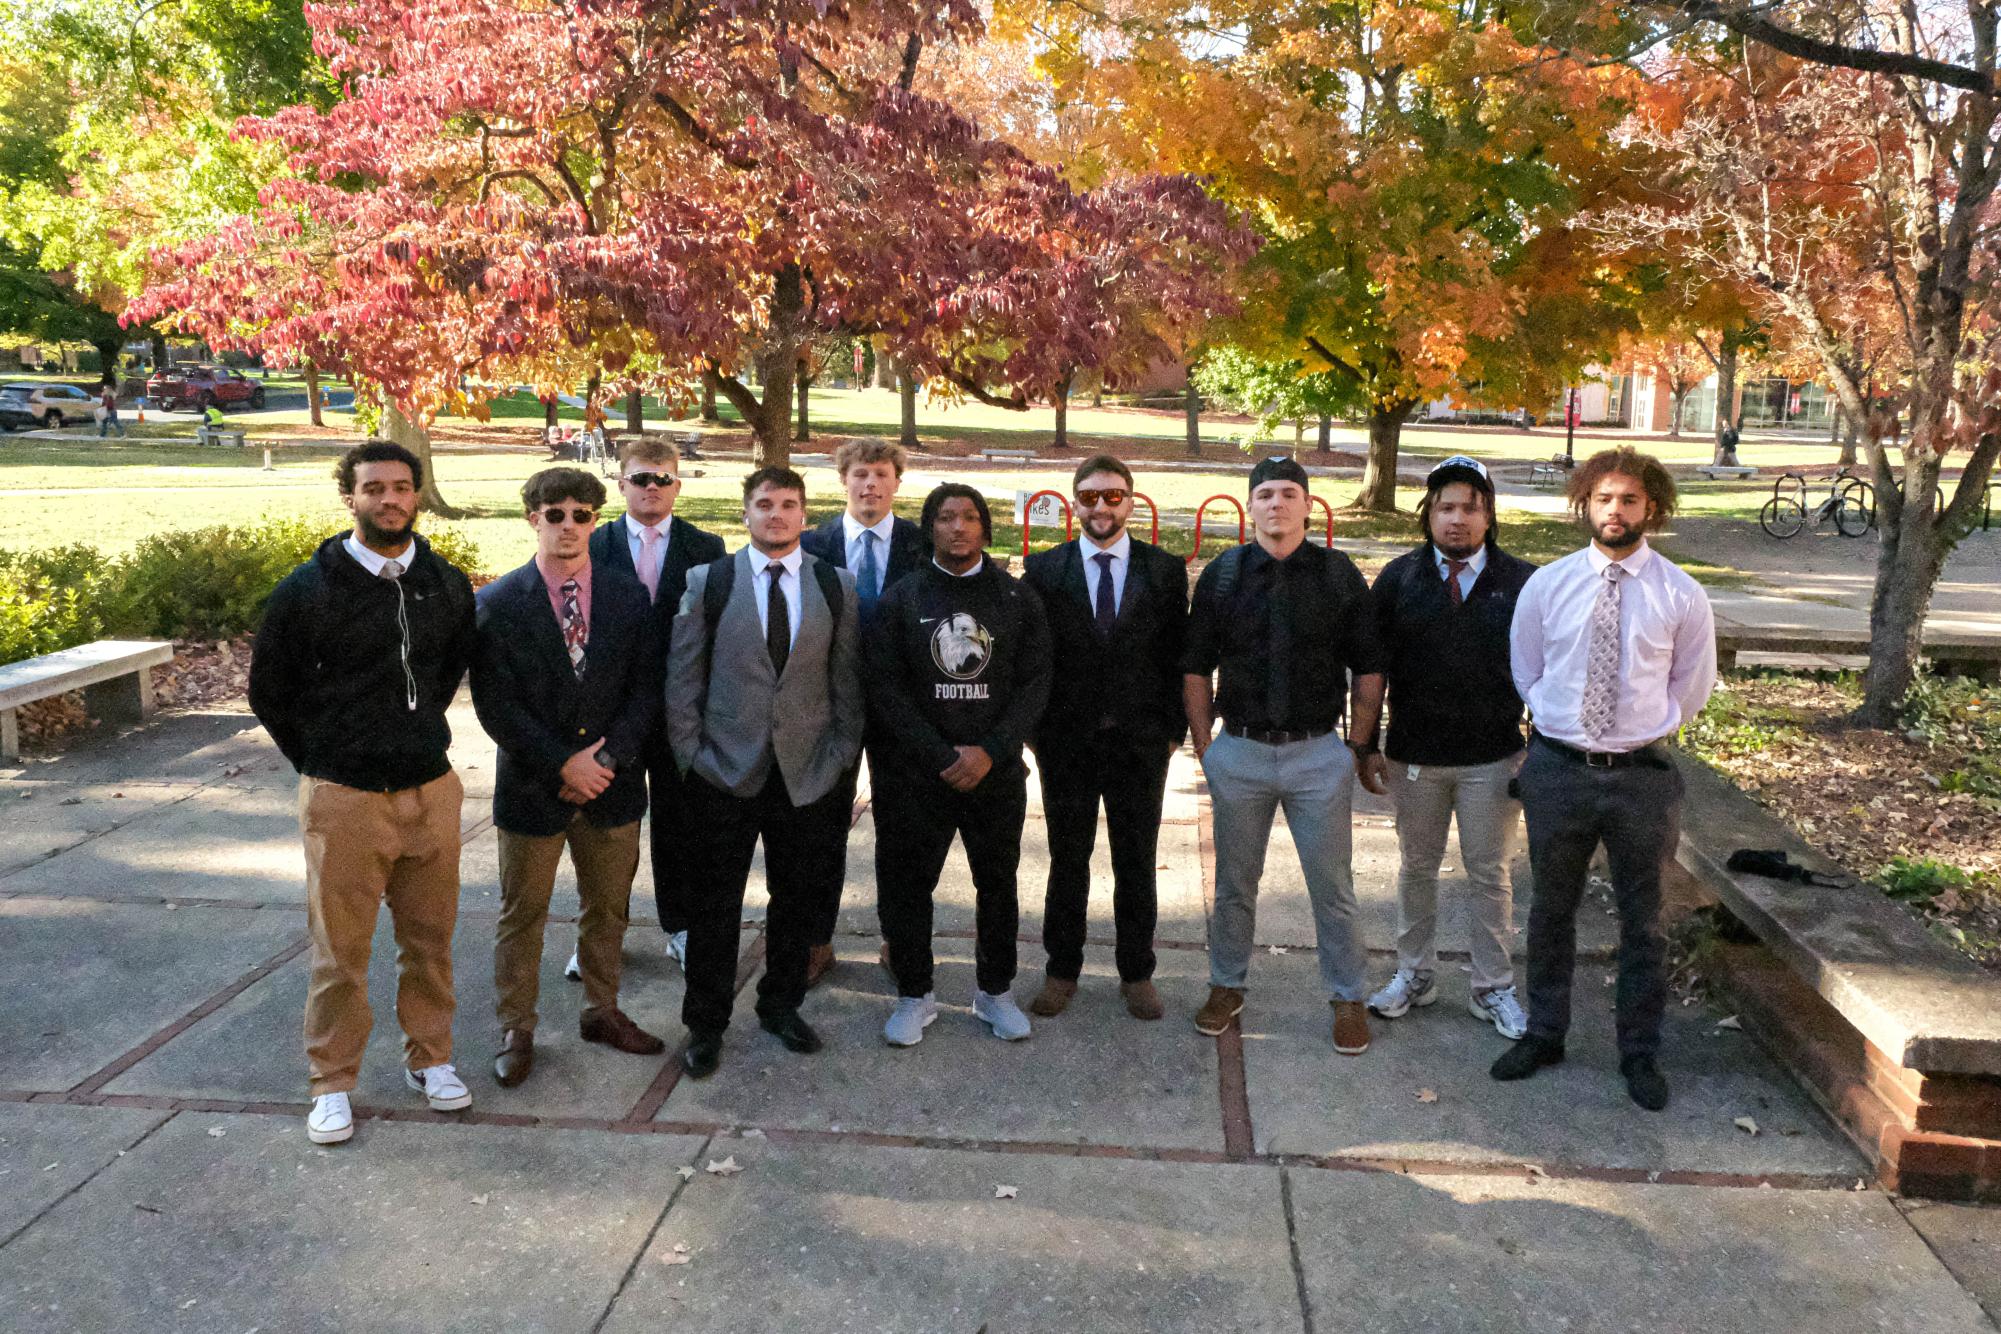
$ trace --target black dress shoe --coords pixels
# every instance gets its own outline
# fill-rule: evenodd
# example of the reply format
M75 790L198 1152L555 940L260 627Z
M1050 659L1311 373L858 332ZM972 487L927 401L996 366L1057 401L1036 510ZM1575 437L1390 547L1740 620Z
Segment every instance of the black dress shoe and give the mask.
M1632 1100L1646 1110L1659 1111L1665 1108L1670 1096L1668 1084L1652 1057L1636 1055L1623 1058L1620 1067Z
M1564 1045L1561 1041L1529 1035L1515 1043L1493 1063L1489 1073L1495 1080L1510 1081L1528 1078L1541 1068L1561 1063L1565 1057Z
M763 1029L777 1037L786 1048L797 1054L812 1054L821 1050L824 1044L817 1034L795 1010L781 1015L769 1016L759 1015L759 1023Z
M719 1067L723 1043L722 1033L707 1034L691 1034L687 1045L682 1054L681 1059L685 1071L691 1078L702 1079L712 1075Z

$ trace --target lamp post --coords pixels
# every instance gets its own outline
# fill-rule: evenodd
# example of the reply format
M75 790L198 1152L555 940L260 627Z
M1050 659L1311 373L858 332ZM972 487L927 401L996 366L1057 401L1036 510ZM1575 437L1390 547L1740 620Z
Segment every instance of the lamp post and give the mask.
M1577 388L1572 386L1567 390L1566 407L1566 440L1565 465L1567 469L1574 467L1574 441L1578 412Z

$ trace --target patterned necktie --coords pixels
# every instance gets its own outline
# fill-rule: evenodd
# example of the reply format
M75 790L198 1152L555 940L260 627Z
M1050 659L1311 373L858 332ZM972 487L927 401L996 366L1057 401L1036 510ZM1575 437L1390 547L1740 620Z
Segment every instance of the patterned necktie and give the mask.
M1603 572L1604 579L1590 617L1586 676L1579 721L1587 737L1596 739L1611 731L1618 692L1621 649L1620 616L1622 581L1627 575L1622 566L1612 563Z
M385 562L380 568L379 575L383 579L398 580L405 571L403 564L399 561L392 559Z
M862 551L856 574L857 590L860 612L864 615L872 612L881 592L881 572L875 546L880 539L872 529L865 529L861 535Z
M650 601L657 600L658 584L661 571L657 551L660 535L656 528L641 527L639 531L641 545L639 575L640 580L648 592Z
M560 587L563 611L563 637L576 679L581 681L585 675L586 647L588 636L588 627L581 608L579 583L574 579L568 579Z
M1110 637L1116 620L1112 579L1113 553L1099 552L1092 556L1098 567L1097 585L1094 612L1096 627L1101 635Z
M1456 560L1448 558L1446 562L1447 570L1445 578L1449 597L1454 605L1463 605L1464 597L1459 576L1468 566L1469 562L1464 560Z
M769 580L766 627L767 649L776 675L782 676L789 656L790 644L789 605L781 580L785 570L783 563L774 561L767 565Z

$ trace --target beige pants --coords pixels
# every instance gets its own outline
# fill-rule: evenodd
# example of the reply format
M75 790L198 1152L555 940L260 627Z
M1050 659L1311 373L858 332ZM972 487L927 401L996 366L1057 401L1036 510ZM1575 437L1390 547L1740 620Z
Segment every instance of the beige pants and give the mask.
M1522 759L1517 755L1483 765L1459 766L1411 765L1391 760L1388 767L1400 847L1398 938L1399 967L1424 975L1435 973L1438 879L1450 829L1456 818L1461 862L1469 885L1469 930L1473 988L1477 993L1512 985L1513 900L1510 862L1521 842L1521 804L1506 791Z
M420 787L385 793L369 792L306 776L299 786L299 810L307 864L307 905L312 944L304 1033L312 1096L353 1090L372 1022L366 979L379 908L386 898L398 947L397 1015L403 1032L406 1064L414 1070L451 1061L454 1002L451 948L459 896L460 815L464 790L456 773L448 773Z
M577 948L587 1010L616 1008L620 980L622 941L627 924L629 897L638 862L640 822L604 829L592 825L579 813L563 833L535 837L499 830L499 864L502 900L494 951L498 1017L502 1030L535 1031L545 924L562 850L568 845L582 905Z

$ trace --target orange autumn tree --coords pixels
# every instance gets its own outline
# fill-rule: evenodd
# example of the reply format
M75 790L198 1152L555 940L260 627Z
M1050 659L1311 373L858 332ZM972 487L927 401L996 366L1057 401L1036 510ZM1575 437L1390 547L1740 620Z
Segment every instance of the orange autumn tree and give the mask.
M1525 366L1522 351L1555 325L1535 323L1541 283L1590 284L1588 247L1567 240L1574 218L1619 185L1607 168L1635 72L1617 65L1584 69L1516 37L1503 5L1418 3L1124 0L1104 9L1046 0L1015 0L997 7L995 30L1035 32L1060 105L1096 109L1096 141L1125 164L1193 174L1259 230L1264 245L1245 273L1243 307L1227 338L1260 358L1334 373L1366 411L1371 443L1357 507L1393 509L1401 424L1416 406L1472 384L1491 400L1501 386L1524 404L1561 377L1562 365ZM1600 343L1607 331L1595 316L1576 326L1585 342ZM1554 360L1582 362L1587 347L1556 348Z

